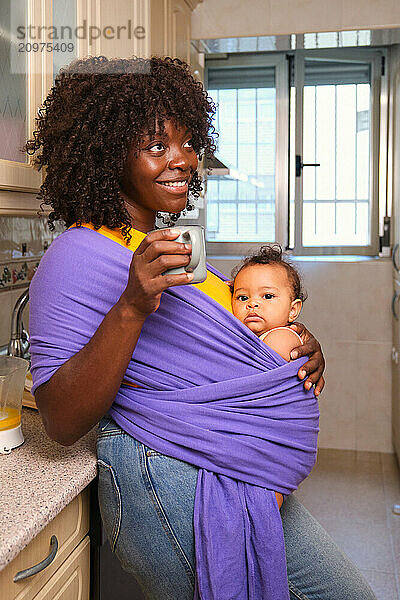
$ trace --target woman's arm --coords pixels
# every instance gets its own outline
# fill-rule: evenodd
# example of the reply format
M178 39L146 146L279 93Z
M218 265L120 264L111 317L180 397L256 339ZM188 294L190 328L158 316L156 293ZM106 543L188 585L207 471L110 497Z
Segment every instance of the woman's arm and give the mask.
M88 343L61 365L48 381L36 388L35 399L49 437L63 445L69 446L86 434L101 418L111 406L118 391L138 340L145 318L159 307L162 291L171 286L182 285L190 282L193 274L161 275L166 269L189 264L191 250L183 244L173 241L181 232L174 233L166 229L151 233L143 240L132 257L127 286L116 303L107 313Z
M303 345L298 346L291 351L290 358L295 359L304 356L309 356L309 360L300 368L298 375L300 379L306 378L304 386L308 391L315 383L315 395L318 396L325 385L325 381L322 375L325 367L325 362L321 347L319 343L313 335L307 330L303 324L295 322L290 326L300 335L303 341Z

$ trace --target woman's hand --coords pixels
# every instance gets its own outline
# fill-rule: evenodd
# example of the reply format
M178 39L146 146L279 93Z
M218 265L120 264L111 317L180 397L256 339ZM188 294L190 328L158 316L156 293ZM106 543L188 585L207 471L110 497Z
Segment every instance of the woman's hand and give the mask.
M159 307L162 293L167 287L188 284L194 278L192 273L161 275L168 269L188 265L191 259L191 245L173 241L180 235L181 231L172 229L163 229L149 233L142 241L134 253L131 261L128 282L121 298L140 319L144 319Z
M325 385L325 381L322 375L325 367L325 363L320 344L312 334L307 330L303 324L295 322L290 327L299 334L304 344L297 347L292 350L290 355L293 360L303 356L309 356L309 360L298 370L298 375L300 379L304 379L308 375L307 379L304 384L305 389L309 390L315 383L315 395L318 396Z

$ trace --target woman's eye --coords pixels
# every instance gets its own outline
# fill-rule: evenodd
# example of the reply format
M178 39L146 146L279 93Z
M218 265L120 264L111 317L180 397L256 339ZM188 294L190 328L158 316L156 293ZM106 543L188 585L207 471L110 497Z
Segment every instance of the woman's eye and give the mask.
M193 140L192 139L188 140L185 144L186 146L186 144L190 144L191 147L193 147Z
M158 143L153 145L148 148L149 150L153 150L151 149L155 148L159 147L158 151L162 150L164 146L161 142Z

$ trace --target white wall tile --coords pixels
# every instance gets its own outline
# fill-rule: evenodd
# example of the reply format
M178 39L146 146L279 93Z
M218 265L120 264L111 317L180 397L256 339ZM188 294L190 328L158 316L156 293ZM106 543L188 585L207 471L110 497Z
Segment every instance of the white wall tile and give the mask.
M13 289L10 294L11 300L11 310L13 309L15 304L17 300L20 296L25 290L26 288L22 288L14 289ZM25 308L22 315L22 320L25 328L29 333L29 301ZM11 313L10 315L10 320L11 318Z
M18 289L11 289L11 291L5 291L0 293L0 346L7 345L10 339L11 319L11 314L16 301L23 292L25 288L20 288ZM29 302L23 313L22 319L25 328L29 333Z
M0 292L0 345L4 345L8 343L10 336L10 327L11 305L12 300L11 297L12 292L8 291Z
M357 339L363 341L391 342L392 336L391 310L392 290L392 271L391 262L382 260L360 263L360 267L357 274Z
M356 368L357 346L356 342L339 342L331 341L326 344L324 351L326 362L326 368L325 375L326 385L319 398L319 402L321 418L320 422L319 447L324 448L349 449L355 449L356 424L357 387L353 382L353 369Z
M391 378L386 374L391 373L391 343L381 343L365 342L358 344L358 370L354 375L358 390L356 410L356 449L383 452L393 452L391 425Z
M319 442L320 448L329 448L383 452L392 452L391 431L391 344L392 332L390 307L392 283L391 263L387 260L348 262L303 261L295 259L295 265L302 273L305 287L309 296L304 305L299 320L304 323L320 342L326 359L326 386L320 398L320 408L321 416ZM237 261L211 259L211 263L228 277Z
M10 260L12 255L11 251L13 224L13 218L8 216L0 216L0 262L5 262Z
M47 217L11 216L9 217L0 217L0 263L3 263L1 273L5 264L11 268L16 265L20 269L24 261L15 261L15 258L21 258L21 242L27 242L27 253L25 257L30 271L43 254L43 245L46 240L49 246L55 237L64 230L61 224L57 223L55 232L50 232L47 223ZM9 291L0 292L0 345L8 344L10 334L11 312L15 302L25 288L16 288ZM24 312L23 319L25 328L29 331L29 303Z

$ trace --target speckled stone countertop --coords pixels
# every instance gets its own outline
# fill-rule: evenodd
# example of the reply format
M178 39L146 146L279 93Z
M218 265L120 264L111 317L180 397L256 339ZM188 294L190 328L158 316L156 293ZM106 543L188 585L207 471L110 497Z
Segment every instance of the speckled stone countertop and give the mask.
M45 431L39 414L36 410L23 407L22 416L22 430L26 441L19 447L13 449L9 455L0 455L0 571L13 560L24 547L67 505L97 476L96 448L96 427L72 446L64 447L49 439Z

